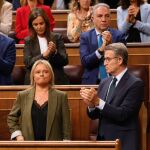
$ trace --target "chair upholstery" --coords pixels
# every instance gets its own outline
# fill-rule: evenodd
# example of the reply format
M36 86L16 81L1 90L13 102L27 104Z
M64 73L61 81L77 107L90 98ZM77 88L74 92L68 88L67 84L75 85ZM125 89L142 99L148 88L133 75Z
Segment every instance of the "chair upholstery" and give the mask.
M23 85L24 83L25 74L25 70L24 66L16 66L13 68L12 75L14 85Z
M81 84L82 77L81 79L83 72L83 67L80 65L68 65L64 67L64 71L68 78L70 82L70 84ZM24 66L15 66L12 73L12 77L13 79L14 85L23 85L24 83L25 74L25 70Z
M148 97L149 87L149 77L148 66L136 65L131 65L133 66L128 66L129 72L133 74L137 77L141 78L144 82L145 88L144 86L145 90L144 97L143 101L144 100L141 107L139 114L139 119L140 127L141 131L140 129L141 141L141 150L146 150L147 138L146 139L147 131L147 124L148 120L147 115L147 105L146 101L148 101L149 95ZM96 137L98 129L99 120L97 119L95 120L90 120L89 138L91 140L96 140Z
M83 71L83 67L80 65L68 65L64 67L64 71L68 78L70 82L70 84L81 84L82 77Z

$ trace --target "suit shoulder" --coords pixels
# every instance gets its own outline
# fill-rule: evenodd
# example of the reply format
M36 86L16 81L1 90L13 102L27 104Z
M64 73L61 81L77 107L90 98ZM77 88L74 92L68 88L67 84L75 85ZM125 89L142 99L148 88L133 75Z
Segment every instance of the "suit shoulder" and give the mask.
M91 36L91 33L95 32L95 28L92 29L86 32L81 33L81 36Z
M20 91L19 90L18 95L24 96L29 94L29 92L34 88L30 87L22 91Z

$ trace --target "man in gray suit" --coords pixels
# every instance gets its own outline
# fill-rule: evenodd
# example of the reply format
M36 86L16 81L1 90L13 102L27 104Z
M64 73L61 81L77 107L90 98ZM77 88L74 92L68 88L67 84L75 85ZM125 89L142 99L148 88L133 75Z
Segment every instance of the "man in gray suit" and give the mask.
M80 92L81 96L88 107L88 116L92 119L99 119L100 121L98 133L97 140L112 140L119 139L121 140L122 150L139 150L139 133L138 114L141 106L142 100L144 93L144 86L142 81L129 73L127 66L128 58L128 54L127 49L125 45L121 43L115 43L108 45L105 49L104 60L104 64L106 68L107 73L113 75L103 80L102 81L99 86L98 92L94 89L90 89L82 88Z

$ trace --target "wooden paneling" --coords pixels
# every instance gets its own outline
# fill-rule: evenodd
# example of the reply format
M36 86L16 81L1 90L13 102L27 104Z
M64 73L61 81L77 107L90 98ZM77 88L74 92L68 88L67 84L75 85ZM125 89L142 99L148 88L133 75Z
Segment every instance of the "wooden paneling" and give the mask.
M129 63L130 65L135 64L150 64L150 44L148 43L129 43L127 44L129 56ZM67 53L68 53L69 60L69 64L72 65L77 65L81 64L79 50L79 43L67 43L69 44L65 44ZM23 62L23 49L24 45L22 44L16 44L16 54L17 58L16 61L16 65L24 65Z

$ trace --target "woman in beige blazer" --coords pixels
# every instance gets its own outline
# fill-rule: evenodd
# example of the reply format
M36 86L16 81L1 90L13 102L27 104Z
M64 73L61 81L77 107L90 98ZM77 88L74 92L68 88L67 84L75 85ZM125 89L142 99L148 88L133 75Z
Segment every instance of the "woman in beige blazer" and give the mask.
M31 73L31 84L32 86L26 90L22 91L18 93L17 98L13 106L11 111L8 116L8 124L10 131L11 135L11 139L22 140L70 140L71 136L71 132L70 117L68 102L66 93L57 90L53 88L54 80L54 75L51 67L48 61L44 60L39 60L37 61L36 61L32 68Z
M12 24L12 4L4 0L0 0L0 34L3 34L8 35L11 30Z

